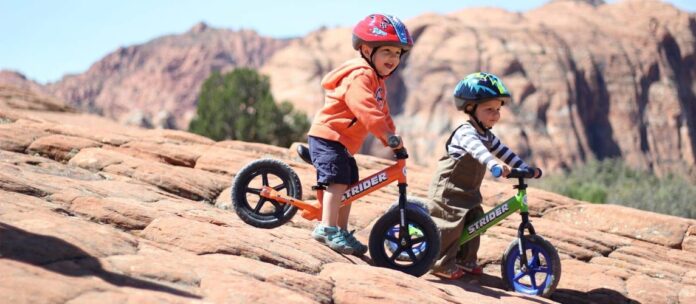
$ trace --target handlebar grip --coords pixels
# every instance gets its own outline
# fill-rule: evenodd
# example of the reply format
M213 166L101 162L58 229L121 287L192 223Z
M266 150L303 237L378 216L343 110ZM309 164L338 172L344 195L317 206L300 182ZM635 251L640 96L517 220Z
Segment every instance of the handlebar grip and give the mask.
M533 167L528 167L526 168L512 168L510 174L508 174L507 178L534 178L535 173L537 169ZM541 170L539 170L540 172L541 174Z
M399 136L395 135L390 135L387 140L387 143L390 148L396 148L400 146L401 144L401 139Z

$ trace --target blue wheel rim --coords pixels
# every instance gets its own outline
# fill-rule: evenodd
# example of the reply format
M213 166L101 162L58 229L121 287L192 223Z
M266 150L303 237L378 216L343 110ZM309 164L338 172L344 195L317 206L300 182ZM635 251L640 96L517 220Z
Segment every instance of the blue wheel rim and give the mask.
M533 295L541 294L545 289L553 283L553 265L550 264L551 258L548 252L542 247L535 243L529 242L525 242L525 249L527 253L527 268L524 272L517 266L521 265L520 254L518 247L511 251L506 261L505 270L510 285L517 292Z

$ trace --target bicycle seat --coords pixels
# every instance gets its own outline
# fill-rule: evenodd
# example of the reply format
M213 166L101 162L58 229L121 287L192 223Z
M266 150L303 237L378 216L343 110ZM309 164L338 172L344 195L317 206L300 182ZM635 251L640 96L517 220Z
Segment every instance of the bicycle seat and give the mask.
M309 148L305 145L298 145L297 148L297 152L301 159L305 161L306 163L311 164L312 164L310 155Z

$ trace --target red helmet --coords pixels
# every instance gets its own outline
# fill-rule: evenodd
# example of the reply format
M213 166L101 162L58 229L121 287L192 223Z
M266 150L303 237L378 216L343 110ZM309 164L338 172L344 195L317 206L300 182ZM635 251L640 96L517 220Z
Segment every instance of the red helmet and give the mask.
M413 40L404 24L395 16L379 14L371 14L357 24L353 30L353 48L358 51L361 44L365 44L371 47L386 46L394 46L402 48L404 53L409 50L413 45Z

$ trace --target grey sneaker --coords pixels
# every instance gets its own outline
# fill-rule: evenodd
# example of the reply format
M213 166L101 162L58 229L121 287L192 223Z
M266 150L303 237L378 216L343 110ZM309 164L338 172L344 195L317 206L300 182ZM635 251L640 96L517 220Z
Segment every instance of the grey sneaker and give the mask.
M367 246L363 244L355 238L354 234L355 230L348 232L344 230L341 231L345 234L345 237L350 245L354 249L354 253L353 254L357 256L361 256L365 254L367 252L368 248Z
M321 224L318 224L313 231L311 235L316 240L323 243L325 242L327 237L326 233L326 228L330 228L327 226L325 226Z
M346 238L346 233L342 232L344 231L338 227L326 226L319 224L312 233L312 237L317 241L322 242L333 250L340 253L345 254L353 254L355 250L348 242Z

